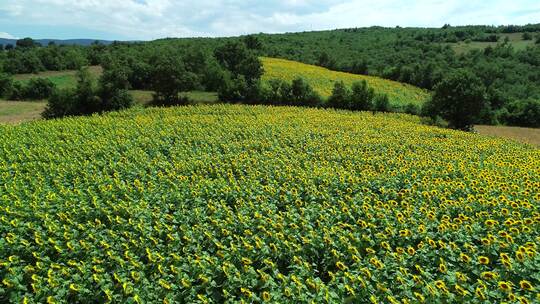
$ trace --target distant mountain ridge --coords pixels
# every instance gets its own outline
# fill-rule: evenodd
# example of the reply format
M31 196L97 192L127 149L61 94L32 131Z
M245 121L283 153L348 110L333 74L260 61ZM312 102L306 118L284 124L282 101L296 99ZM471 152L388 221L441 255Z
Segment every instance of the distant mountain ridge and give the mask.
M65 40L57 39L36 39L34 40L44 46L47 46L51 41L58 45L73 45L88 46L95 42L95 41L99 41L101 44L108 45L113 43L113 41L104 40L88 39L69 39ZM0 44L6 45L11 44L15 46L17 39L10 39L0 38Z

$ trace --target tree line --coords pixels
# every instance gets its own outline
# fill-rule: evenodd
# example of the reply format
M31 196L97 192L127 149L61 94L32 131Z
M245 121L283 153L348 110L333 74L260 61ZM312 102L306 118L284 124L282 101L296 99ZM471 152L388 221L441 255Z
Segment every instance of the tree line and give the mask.
M454 27L447 25L439 29L403 28L384 28L378 27L275 35L261 34L230 38L205 38L165 39L144 43L116 43L107 46L98 44L87 47L49 45L45 47L39 47L26 40L14 48L0 53L0 93L9 91L9 76L16 73L50 70L75 69L88 65L117 66L123 68L130 89L155 90L155 104L182 104L187 102L179 92L191 90L218 91L221 99L247 102L257 96L259 100L265 100L264 94L268 95L268 88L258 88L256 58L262 56L284 58L322 66L330 69L377 76L411 84L434 91L449 78L459 75L474 79L483 98L477 102L482 105L482 111L475 118L475 123L494 124L503 124L540 127L539 109L540 102L540 42L523 49L516 50L510 41L499 39L505 33L523 33L523 38L540 41L540 25L492 27L487 26ZM485 48L457 54L452 45L453 41L463 42L483 36L496 35L498 43ZM10 90L23 99L34 94L24 92L48 90L33 90L21 87ZM290 85L274 82L270 86L286 93ZM235 59L229 55L235 52L249 54L250 59L243 55ZM48 85L33 83L43 88ZM295 87L301 87L301 83L297 82ZM410 112L421 112L411 108Z

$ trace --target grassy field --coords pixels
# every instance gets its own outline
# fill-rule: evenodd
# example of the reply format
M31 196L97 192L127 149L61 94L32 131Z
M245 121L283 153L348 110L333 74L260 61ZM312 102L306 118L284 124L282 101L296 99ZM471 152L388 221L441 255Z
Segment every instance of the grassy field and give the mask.
M472 42L468 43L464 42L454 43L450 44L454 50L458 54L462 54L468 52L472 50L477 49L483 50L489 46L494 47L499 43L502 43L507 36L512 46L517 50L522 50L526 48L535 44L535 40L523 40L522 33L511 33L509 34L500 34L501 38L500 38L499 42Z
M32 102L10 101L0 100L0 124L4 123L7 124L18 124L24 122L40 119L42 113L46 106L46 102Z
M282 59L268 58L262 58L265 72L263 76L263 81L275 78L291 81L298 77L302 77L311 84L316 91L324 97L330 96L335 82L342 81L349 86L356 81L366 80L369 85L378 93L387 93L393 106L404 106L410 103L417 105L423 104L429 97L429 93L422 89L406 84L370 76L352 74L333 71L320 67Z
M59 88L71 88L76 86L77 80L76 75L77 71L69 70L71 71L51 71L43 72L36 74L19 74L15 76L15 81L26 82L32 78L46 78L50 80ZM99 66L92 66L88 68L90 73L96 80L100 76L102 72L102 68Z
M494 136L512 139L518 141L535 145L540 146L540 129L526 128L519 127L497 126L491 126L481 125L479 126L475 126L475 130L479 133L485 135Z
M0 214L0 303L80 303L84 302L173 303L355 303L503 303L511 297L532 303L538 298L540 254L540 194L540 149L501 139L421 125L417 117L400 114L379 114L302 108L225 105L208 105L187 107L134 109L105 115L36 122L19 126L0 126Z
M39 119L46 105L46 101L26 102L28 101L8 101L0 99L0 124L17 124L34 120ZM76 86L77 80L77 71L50 71L36 74L19 74L14 77L16 81L25 82L32 78L46 78L50 80L59 88L72 88ZM183 94L198 104L209 104L217 102L217 93L213 92L204 92L194 91ZM151 102L153 91L132 90L131 93L135 100L136 104L143 105L147 105ZM97 80L102 72L102 68L98 66L88 67L91 75Z

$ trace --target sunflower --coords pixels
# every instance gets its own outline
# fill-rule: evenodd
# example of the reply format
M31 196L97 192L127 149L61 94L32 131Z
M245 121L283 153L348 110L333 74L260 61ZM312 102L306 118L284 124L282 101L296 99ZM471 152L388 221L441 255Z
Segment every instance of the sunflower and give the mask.
M483 288L477 287L475 291L475 296L480 299L483 300L487 299L486 298L486 297L483 290L481 289Z
M347 269L347 266L343 263L339 261L336 263L336 267L340 270L343 271Z
M532 283L526 280L522 280L521 282L520 280L520 285L521 289L530 291L534 290L534 288L532 284L530 284Z
M490 261L488 257L482 256L481 255L478 259L479 263L485 265L489 264Z
M271 297L271 295L266 291L265 290L262 294L262 299L266 302L270 301Z
M497 283L499 284L498 285L500 289L506 292L511 292L512 288L510 282L501 281Z
M442 262L439 266L439 271L442 273L446 273L447 271L447 266L443 263Z
M485 279L487 280L491 280L496 279L498 275L496 273L488 271L489 272L482 272L481 276Z

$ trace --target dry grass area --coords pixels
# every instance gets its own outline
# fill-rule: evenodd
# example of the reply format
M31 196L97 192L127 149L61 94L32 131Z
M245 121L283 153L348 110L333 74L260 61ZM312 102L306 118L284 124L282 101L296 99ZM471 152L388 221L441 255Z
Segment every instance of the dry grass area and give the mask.
M475 126L475 130L479 133L485 135L494 136L512 139L518 141L535 145L540 147L540 129L528 128L517 127L499 126L491 126L481 125L479 126Z
M42 113L46 106L46 102L40 101L41 102L12 101L8 101L0 100L0 124L18 124L24 122L40 119Z

